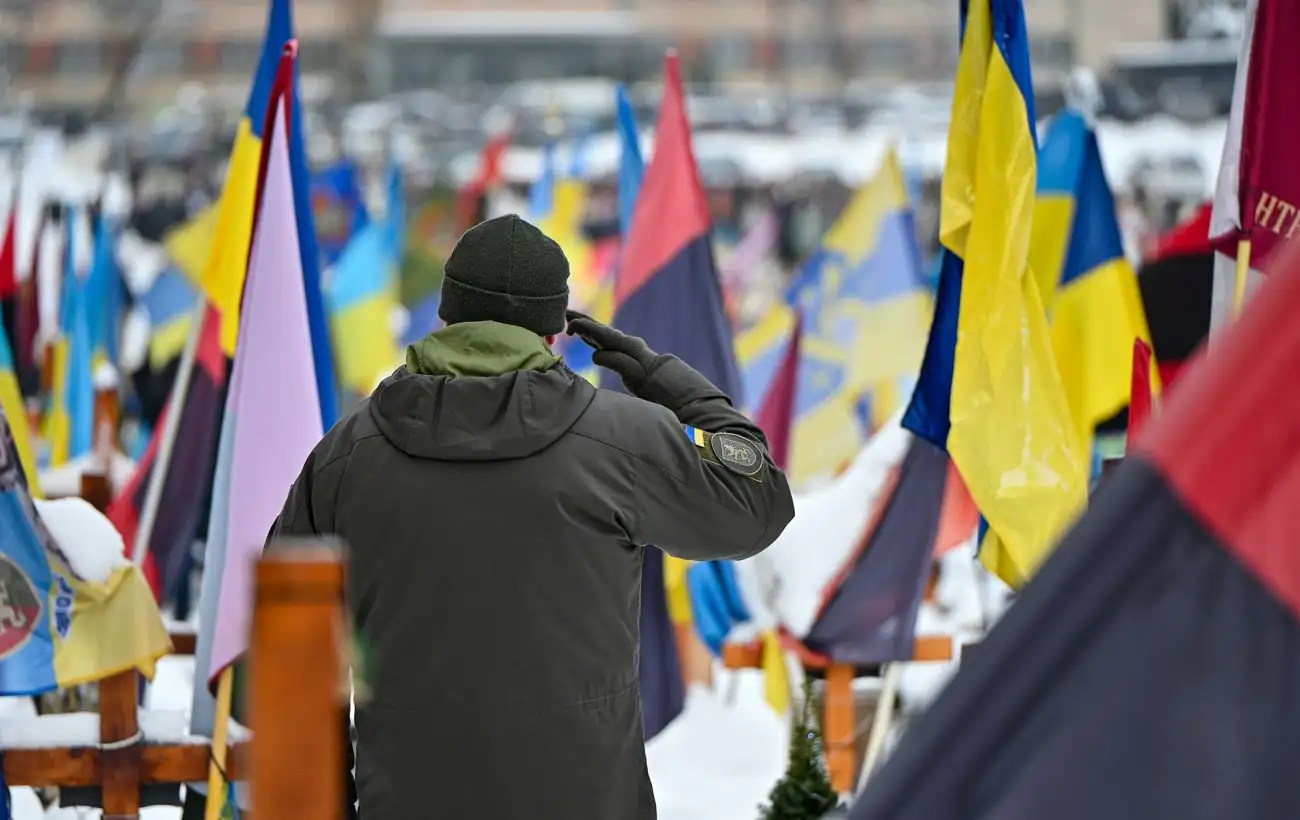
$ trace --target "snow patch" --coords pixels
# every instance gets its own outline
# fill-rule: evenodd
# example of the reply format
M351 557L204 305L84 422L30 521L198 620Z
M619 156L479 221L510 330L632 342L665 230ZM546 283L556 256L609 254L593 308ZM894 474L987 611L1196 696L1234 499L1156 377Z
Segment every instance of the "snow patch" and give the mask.
M85 500L78 498L64 498L55 500L35 500L36 509L53 538L71 564L69 568L79 577L92 582L106 582L114 570L129 565L124 556L124 543L121 536L109 520ZM4 733L0 730L0 746Z
M852 557L879 502L892 470L902 462L912 438L900 425L901 413L884 426L863 448L846 471L827 486L795 497L796 518L768 550L736 564L737 583L759 629L782 625L797 637L804 637L816 620L825 590Z
M100 363L95 369L93 375L93 385L96 390L107 390L116 389L119 385L119 377L116 367L110 363L105 361Z
M146 308L142 305L137 305L128 312L123 322L120 352L120 358L123 369L129 373L134 373L144 365L148 354L152 331L152 320Z
M80 495L82 475L86 472L102 470L95 454L87 454L58 467L41 471L38 475L39 485L46 496L52 498L76 497ZM110 485L115 492L126 486L134 473L136 465L135 461L123 453L119 451L113 453L108 472Z

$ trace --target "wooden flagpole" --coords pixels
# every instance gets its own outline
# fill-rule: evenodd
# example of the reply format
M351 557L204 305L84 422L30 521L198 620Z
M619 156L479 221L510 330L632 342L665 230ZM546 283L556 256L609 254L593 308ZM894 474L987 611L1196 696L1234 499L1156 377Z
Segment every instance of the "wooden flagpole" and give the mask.
M1233 309L1233 315L1234 319L1239 316L1244 304L1250 267L1252 245L1249 239L1239 240L1236 261L1236 270Z
M233 663L224 669L219 678L215 709L215 719L210 761L208 773L208 790L205 808L205 820L219 820L226 803L227 790L225 773L228 745L228 729L230 721L233 692ZM200 680L196 685L204 685Z

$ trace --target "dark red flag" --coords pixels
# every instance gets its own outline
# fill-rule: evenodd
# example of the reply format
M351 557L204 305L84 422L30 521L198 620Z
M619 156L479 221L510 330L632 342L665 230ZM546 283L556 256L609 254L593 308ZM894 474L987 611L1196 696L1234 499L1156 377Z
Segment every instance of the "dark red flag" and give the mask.
M1300 120L1294 121L1297 111L1291 95L1300 72L1300 50L1293 39L1300 30L1300 4L1290 0L1249 0L1245 18L1248 25L1243 41L1227 141L1215 199L1215 211L1212 228L1216 249L1235 259L1239 240L1250 240L1252 267L1258 269L1283 241L1294 237L1300 229L1300 163L1296 163L1293 138Z
M1149 418L1152 410L1151 371L1152 348L1142 339L1138 338L1134 340L1131 382L1131 392L1128 421L1127 442L1130 450L1138 434Z
M767 438L770 456L779 468L786 469L793 425L801 335L801 320L796 317L783 359L755 419Z
M9 212L3 242L0 246L0 299L7 300L13 298L17 292L17 258L16 254L17 238L17 213L20 206L16 195L15 200Z

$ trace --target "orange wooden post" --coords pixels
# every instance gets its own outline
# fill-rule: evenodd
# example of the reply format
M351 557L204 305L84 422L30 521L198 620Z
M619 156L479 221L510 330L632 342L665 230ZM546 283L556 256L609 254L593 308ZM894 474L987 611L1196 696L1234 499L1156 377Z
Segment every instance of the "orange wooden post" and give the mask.
M344 568L340 545L326 541L282 540L270 545L257 567L250 661L250 717L252 730L252 817L288 820L336 820L341 816L343 788L340 765L344 743L339 716L342 682L346 679L342 656Z
M143 738L138 724L137 707L138 680L134 669L103 679L99 685L100 742L101 746L100 761L104 820L133 820L138 817L140 808L141 752Z
M827 766L833 787L839 794L852 793L857 766L855 706L852 687L855 671L851 665L841 664L832 664L826 669L825 678L823 732L826 744Z
M41 394L48 394L52 389L54 377L55 351L54 345L46 343L41 349L40 356L41 371L40 375Z
M688 686L697 683L711 687L713 675L712 657L691 624L675 624L674 628L680 664L684 682Z
M95 394L94 407L94 436L96 453L111 456L117 449L117 439L120 416L120 402L118 390L114 387L98 389ZM111 465L104 465L106 469Z
M112 499L112 490L109 478L105 472L93 471L86 471L81 474L80 497L101 513L106 511Z

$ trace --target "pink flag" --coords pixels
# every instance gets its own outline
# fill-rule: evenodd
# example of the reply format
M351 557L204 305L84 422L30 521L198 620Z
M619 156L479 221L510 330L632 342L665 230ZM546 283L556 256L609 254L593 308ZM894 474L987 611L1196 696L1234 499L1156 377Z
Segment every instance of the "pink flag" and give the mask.
M724 287L742 287L750 274L770 255L777 242L779 227L779 223L774 212L767 209L742 237L732 250L721 270Z
M769 208L743 236L720 267L720 279L729 316L734 324L738 323L737 303L740 297L749 287L755 273L776 246L779 234L779 223L774 212Z
M796 318L784 357L755 419L768 439L769 452L776 465L784 470L787 466L794 414L799 360L800 356L801 322Z
M260 554L268 532L308 455L323 435L298 238L288 147L288 123L294 55L290 46L281 62L263 135L262 181L242 306L241 321L226 409L232 431L228 508L226 512L226 556L222 576L209 673L212 679L246 650L251 603L250 580L253 563Z

